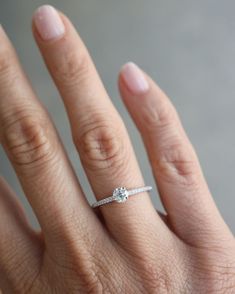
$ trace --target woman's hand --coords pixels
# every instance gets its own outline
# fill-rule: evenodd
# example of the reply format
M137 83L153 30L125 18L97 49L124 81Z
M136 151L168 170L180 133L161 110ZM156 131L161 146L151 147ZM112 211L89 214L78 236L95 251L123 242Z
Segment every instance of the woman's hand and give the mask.
M150 78L133 64L126 64L120 72L119 87L124 101L143 138L162 201L167 212L167 216L160 216L155 210L147 192L132 197L125 203L112 202L95 210L89 206L55 129L46 111L38 101L21 68L11 44L2 28L0 34L0 140L17 174L27 198L34 210L42 229L41 233L34 232L26 220L24 214L13 193L2 178L0 186L0 283L3 293L183 293L235 293L235 249L234 238L221 217L212 199L194 151L187 138L174 108L166 96ZM37 11L34 17L33 28L35 37L47 66L61 94L70 122L74 141L91 186L98 200L109 196L115 188L124 185L129 189L144 186L144 182L125 127L106 92L84 45L69 20L51 7L45 6Z

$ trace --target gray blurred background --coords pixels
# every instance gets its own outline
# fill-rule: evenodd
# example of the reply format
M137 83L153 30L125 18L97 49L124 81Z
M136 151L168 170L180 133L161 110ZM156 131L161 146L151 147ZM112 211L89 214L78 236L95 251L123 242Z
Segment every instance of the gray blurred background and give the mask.
M235 205L234 184L235 154L234 150L235 142L235 76L234 72L235 60L235 2L231 0L216 1L212 0L177 0L120 0L116 1L104 0L57 0L48 2L63 11L70 17L82 36L92 55L103 80L114 103L123 116L134 144L140 164L145 176L147 184L154 184L145 154L138 135L119 97L116 82L119 69L126 61L133 60L145 69L159 84L171 98L181 116L184 125L198 153L206 177L215 200L221 212L231 229L235 232L235 222L234 209ZM54 119L87 195L92 195L88 184L81 169L77 154L72 144L68 122L59 96L43 64L42 60L33 40L30 28L31 16L34 10L45 2L38 0L31 1L21 0L0 0L0 20L15 46L24 67L38 95L48 109ZM16 177L2 149L0 149L0 171L19 195L34 226L38 225L24 196ZM157 207L161 208L159 200L154 197L154 202Z

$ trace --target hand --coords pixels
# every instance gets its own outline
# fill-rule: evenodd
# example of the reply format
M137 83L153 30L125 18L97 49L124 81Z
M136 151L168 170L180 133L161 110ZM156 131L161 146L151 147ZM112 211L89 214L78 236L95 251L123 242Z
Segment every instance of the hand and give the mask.
M0 34L0 140L15 170L26 195L40 223L42 232L36 232L30 227L14 194L2 178L0 186L0 286L5 293L172 293L235 293L235 249L234 238L221 217L212 199L194 151L187 138L175 110L169 100L149 76L133 64L127 64L122 68L119 79L120 93L143 138L162 201L168 215L159 216L146 193L131 197L124 203L111 203L94 210L89 205L53 125L46 111L38 101L21 68L11 44L2 28ZM128 188L140 187L145 185L125 127L106 92L84 45L69 20L63 14L59 14L51 7L45 6L36 12L33 23L34 34L46 64L59 90L69 117L74 142L91 186L97 199L102 199L110 195L115 188L124 185Z

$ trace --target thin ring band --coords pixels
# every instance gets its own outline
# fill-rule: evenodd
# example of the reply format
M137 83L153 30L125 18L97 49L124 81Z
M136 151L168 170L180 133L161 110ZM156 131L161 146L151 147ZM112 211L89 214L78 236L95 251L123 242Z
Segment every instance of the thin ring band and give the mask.
M152 190L152 187L150 186L144 186L146 187L134 188L136 189L127 190L127 188L123 187L119 187L114 190L112 196L110 196L101 200L98 201L93 204L92 203L92 208L94 208L108 204L115 201L115 202L122 203L126 202L127 201L129 196L132 196L140 193L147 192Z

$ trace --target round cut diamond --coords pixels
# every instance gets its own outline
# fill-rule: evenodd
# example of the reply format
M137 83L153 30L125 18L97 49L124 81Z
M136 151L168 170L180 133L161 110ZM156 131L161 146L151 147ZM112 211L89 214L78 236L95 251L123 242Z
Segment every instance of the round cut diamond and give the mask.
M117 201L118 203L122 203L126 201L127 201L129 195L127 189L124 187L118 187L120 188L116 188L113 193L113 196L116 202Z

